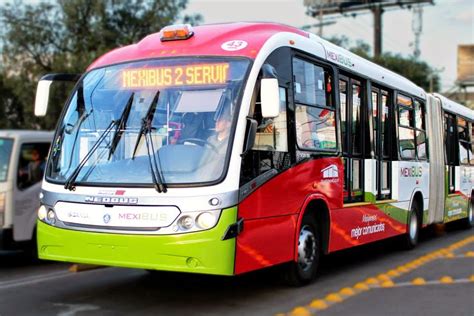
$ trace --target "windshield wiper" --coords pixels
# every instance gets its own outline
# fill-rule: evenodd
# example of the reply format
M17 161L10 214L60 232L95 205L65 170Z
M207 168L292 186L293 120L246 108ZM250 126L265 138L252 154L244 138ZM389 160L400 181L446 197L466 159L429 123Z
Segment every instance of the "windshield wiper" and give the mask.
M77 177L82 169L86 163L98 148L103 141L108 135L114 126L117 124L115 120L112 120L108 126L100 136L91 149L84 157L68 178L65 183L64 188L71 191L75 190L75 186L74 184Z
M158 102L160 91L157 91L149 107L145 116L142 120L141 127L135 143L135 146L132 155L132 160L135 158L141 139L142 136L145 135L145 132L149 125L151 128L151 123L153 120L156 109Z
M132 92L124 109L116 125L116 129L112 139L112 142L110 148L108 160L110 160L111 156L113 155L122 136L126 128L126 126L133 102L134 96L134 92Z
M160 93L158 90L150 105L145 116L142 120L141 127L137 138L132 156L132 160L135 158L142 136L145 136L145 141L147 150L148 158L150 166L152 179L154 184L155 190L160 193L167 193L167 187L163 181L160 173L160 169L157 162L154 148L153 144L153 140L151 136L152 127L152 123L158 102Z
M148 128L145 132L145 141L147 149L148 159L151 171L151 174L154 185L156 191L160 193L162 192L165 193L167 192L167 187L162 181L160 173L160 170L157 163L153 144L153 140L150 131L152 130Z

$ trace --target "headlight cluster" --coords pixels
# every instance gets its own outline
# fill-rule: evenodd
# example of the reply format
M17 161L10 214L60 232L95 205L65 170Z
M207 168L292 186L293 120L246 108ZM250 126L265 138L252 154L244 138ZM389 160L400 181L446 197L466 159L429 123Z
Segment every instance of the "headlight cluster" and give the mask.
M53 209L48 209L43 205L42 204L38 210L38 218L42 221L47 223L53 225L56 223L56 215Z
M175 232L189 232L196 231L205 230L209 229L213 227L217 224L220 214L220 210L214 210L212 211L195 212L189 213L183 213L173 224L171 229Z
M211 211L191 212L181 213L181 215L169 226L161 228L158 232L158 234L163 234L186 233L200 231L210 229L216 226L222 210L209 210ZM41 205L37 213L39 220L40 220L50 225L55 225L57 221L57 217L54 210L44 205Z

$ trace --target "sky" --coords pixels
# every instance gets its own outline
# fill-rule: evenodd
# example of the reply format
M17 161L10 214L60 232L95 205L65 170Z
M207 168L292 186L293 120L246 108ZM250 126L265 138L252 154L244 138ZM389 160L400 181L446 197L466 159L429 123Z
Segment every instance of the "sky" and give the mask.
M457 45L462 44L474 44L474 0L435 0L435 5L428 5L423 8L423 16L422 33L420 41L421 59L440 72L442 87L444 92L453 86L457 76ZM204 24L235 21L267 21L278 22L301 28L304 25L315 24L317 20L305 14L306 10L301 0L189 0L185 14L200 13L204 19ZM413 48L409 44L414 41L414 35L412 29L412 11L407 9L397 9L384 12L383 17L383 50L408 56L413 54ZM372 46L373 38L373 16L369 13L351 17L345 17L335 18L336 24L324 27L323 32L324 37L338 36L345 35L354 43L358 40L363 40ZM317 33L318 29L313 28L309 31Z
M434 0L435 5L425 6L423 10L423 27L420 44L421 54L420 59L426 61L430 66L439 71L443 92L454 86L457 75L457 45L462 44L474 44L474 0ZM306 8L303 4L303 0L188 0L188 4L185 14L200 13L204 19L203 24L238 21L266 21L279 22L300 28L305 25L315 24L317 20L305 14ZM383 17L383 50L407 56L413 54L413 47L409 46L414 39L412 28L412 11L405 9L397 9L384 12ZM360 14L356 17L340 17L335 19L336 24L324 27L323 36L328 37L345 35L354 43L358 40L363 40L372 46L373 38L373 18L371 13ZM28 3L36 3L40 0L24 0ZM313 29L309 31L317 33L319 29ZM11 0L0 0L2 2Z

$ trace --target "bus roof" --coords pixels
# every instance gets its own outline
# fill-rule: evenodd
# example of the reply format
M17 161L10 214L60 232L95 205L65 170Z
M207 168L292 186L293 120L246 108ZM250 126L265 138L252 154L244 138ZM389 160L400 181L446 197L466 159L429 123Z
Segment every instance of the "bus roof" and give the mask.
M474 111L468 108L463 105L449 99L440 94L436 93L432 94L439 99L440 99L442 106L443 109L454 114L458 114L472 121L474 120Z
M275 48L283 46L291 46L305 50L304 42L317 42L323 49L323 53L315 51L306 51L339 66L364 77L368 77L382 84L405 91L423 99L427 98L424 90L405 78L397 74L329 42L317 36L293 27L276 23L250 22L238 22L222 24L212 24L193 27L194 35L186 40L161 41L161 32L149 35L137 43L116 49L97 59L88 69L92 69L123 62L161 57L194 56L240 56L255 59L265 43L278 35L289 34L297 40L292 42L283 36L280 38L285 42L274 41ZM246 44L234 49L224 46L235 41L245 41Z
M282 32L291 32L305 37L309 37L308 33L293 27L281 24L271 23L235 22L237 23L216 24L212 24L193 27L194 35L186 40L161 41L161 32L155 33L147 36L137 43L116 49L104 55L95 61L88 69L91 69L121 62L162 57L193 56L239 56L255 58L263 44L273 35ZM233 50L223 48L223 44L237 40L246 42L248 46Z
M362 75L378 82L409 93L423 99L426 99L426 95L424 90L406 78L396 73L357 55L328 41L323 39L318 36L311 34L311 38L317 41L324 46L326 53L326 59L348 70Z

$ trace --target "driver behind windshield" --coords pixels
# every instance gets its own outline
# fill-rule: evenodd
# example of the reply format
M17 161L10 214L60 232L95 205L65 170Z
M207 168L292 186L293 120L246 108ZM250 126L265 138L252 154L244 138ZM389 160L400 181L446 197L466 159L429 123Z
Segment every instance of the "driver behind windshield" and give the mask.
M219 115L216 120L215 127L215 134L211 135L207 140L211 145L215 147L215 151L220 155L225 155L227 147L227 143L230 133L231 121L230 106L225 106Z

